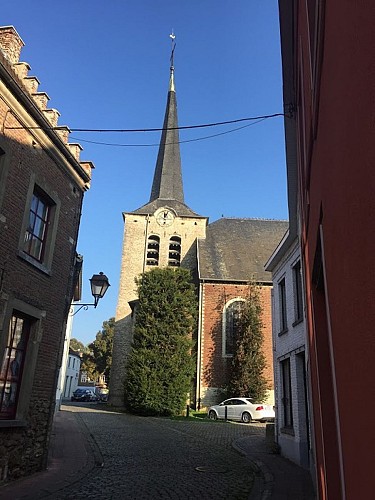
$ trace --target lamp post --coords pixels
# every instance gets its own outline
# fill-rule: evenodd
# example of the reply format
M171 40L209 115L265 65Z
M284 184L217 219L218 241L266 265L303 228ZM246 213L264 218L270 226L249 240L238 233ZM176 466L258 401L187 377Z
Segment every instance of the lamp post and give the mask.
M90 280L91 292L94 298L94 303L75 303L71 305L80 307L71 315L73 316L79 312L83 307L86 311L89 306L96 308L100 299L103 298L108 289L110 285L109 281L107 276L101 272L98 274L94 274Z

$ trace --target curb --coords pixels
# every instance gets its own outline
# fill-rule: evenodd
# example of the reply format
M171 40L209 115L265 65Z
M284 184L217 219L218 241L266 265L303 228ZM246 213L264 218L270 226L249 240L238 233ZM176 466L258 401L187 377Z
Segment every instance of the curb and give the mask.
M266 465L261 461L257 459L251 458L248 453L242 449L235 441L232 445L233 448L248 459L252 469L254 473L254 481L253 486L249 495L248 500L266 500L271 498L273 490L274 482L274 478Z

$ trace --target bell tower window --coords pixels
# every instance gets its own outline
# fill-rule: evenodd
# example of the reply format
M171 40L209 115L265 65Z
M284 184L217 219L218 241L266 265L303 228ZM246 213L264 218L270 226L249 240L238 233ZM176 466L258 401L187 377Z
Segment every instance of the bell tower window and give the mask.
M181 258L181 238L176 236L172 236L170 239L169 244L169 252L168 265L171 266L178 267L180 266Z
M158 236L154 235L150 235L148 239L147 248L147 257L146 264L149 266L158 266L159 262L159 255L160 239Z

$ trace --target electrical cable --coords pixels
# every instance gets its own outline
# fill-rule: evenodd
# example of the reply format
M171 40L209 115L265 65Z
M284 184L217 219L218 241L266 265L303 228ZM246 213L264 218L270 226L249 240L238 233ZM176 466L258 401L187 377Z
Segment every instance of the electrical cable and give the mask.
M234 132L251 126L261 122L267 118L262 118L258 120L246 125L220 133L193 139L167 143L164 145L169 145L186 143L209 139ZM99 145L118 147L146 147L159 146L161 143L145 144L130 144L112 143L108 143L97 141L93 141L75 137L70 138L81 142Z
M283 113L274 113L274 114L243 118L238 119L219 122L213 122L213 123L174 127L162 128L129 129L94 129L76 128L72 128L68 127L71 132L87 132L112 133L155 132L173 130L182 130L189 129L204 128L224 125L242 122L245 121L253 121L272 118L286 115ZM47 130L58 130L66 127L42 127L37 126L33 127L5 127L11 129L23 129L32 130L36 129Z

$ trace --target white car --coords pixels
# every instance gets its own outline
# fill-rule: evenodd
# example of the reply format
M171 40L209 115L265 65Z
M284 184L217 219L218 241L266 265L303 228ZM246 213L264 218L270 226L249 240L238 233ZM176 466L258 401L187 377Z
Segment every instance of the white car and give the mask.
M256 403L250 398L244 398L231 398L224 401L217 405L211 406L208 411L208 417L213 420L220 419L224 419L241 421L245 423L249 423L253 420L262 421L273 421L275 417L275 412L272 405L268 405L261 403Z

